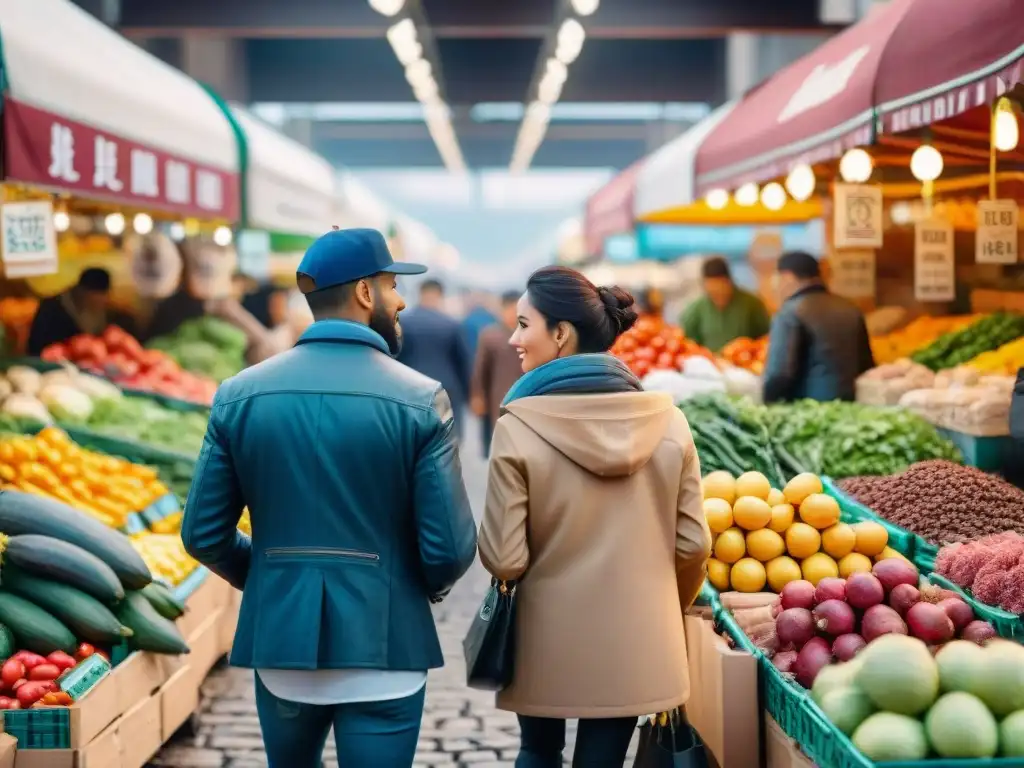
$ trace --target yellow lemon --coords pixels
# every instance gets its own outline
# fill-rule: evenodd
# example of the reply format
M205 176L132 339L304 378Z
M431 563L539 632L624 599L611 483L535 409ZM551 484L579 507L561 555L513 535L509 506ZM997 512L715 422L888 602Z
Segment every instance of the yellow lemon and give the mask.
M853 525L856 537L855 551L870 557L878 555L886 548L888 541L888 533L884 526L874 521L864 521Z
M772 592L780 592L787 583L802 579L802 572L799 563L787 556L778 556L766 564L767 583Z
M803 578L816 586L821 579L828 577L834 577L838 576L839 571L837 563L833 559L823 552L818 552L804 559L801 564Z
M707 563L707 577L711 584L720 592L729 590L730 586L729 578L730 576L730 565L714 558L710 558Z
M844 556L838 561L839 575L843 578L849 578L853 573L860 572L871 572L872 566L872 560L866 556L856 552L851 552Z
M837 523L840 516L840 509L837 501L832 497L825 494L811 494L800 503L799 510L800 517L802 521L818 529L823 530Z
M767 478L762 474L758 472L746 472L738 477L736 481L735 492L737 497L750 496L755 497L763 501L766 499L771 490L771 486Z
M703 478L702 483L703 494L705 499L716 498L721 499L727 502L731 505L736 497L736 482L732 475L725 471L716 471L710 473Z
M835 559L842 558L853 552L856 541L856 535L852 527L844 523L837 523L822 531L822 550Z
M794 509L792 505L786 503L782 503L771 507L771 518L768 524L768 528L780 534L785 532L792 524L794 520Z
M733 524L733 512L729 503L722 499L713 497L706 499L703 503L703 509L707 523L711 531L715 533L720 533L730 528Z
M781 490L772 488L765 499L769 505L773 507L785 503L785 497Z
M763 564L752 558L743 558L733 565L730 574L730 581L733 589L740 592L752 593L761 591L766 583L766 572Z
M761 562L766 562L785 554L785 542L779 534L771 530L764 528L747 533L746 539L746 549L749 556Z
M786 485L783 491L786 501L794 506L798 506L803 502L805 498L813 494L822 493L823 489L822 483L819 477L811 473L801 473L792 478Z
M741 496L736 501L733 507L733 518L736 525L747 530L755 530L766 527L772 518L771 508L763 499L752 496Z
M820 533L816 529L805 523L798 522L791 525L787 530L785 534L786 547L789 555L796 559L801 560L814 554L820 549L821 541Z
M719 534L715 542L714 549L714 557L723 562L733 564L745 555L745 541L743 531L738 528L734 527Z

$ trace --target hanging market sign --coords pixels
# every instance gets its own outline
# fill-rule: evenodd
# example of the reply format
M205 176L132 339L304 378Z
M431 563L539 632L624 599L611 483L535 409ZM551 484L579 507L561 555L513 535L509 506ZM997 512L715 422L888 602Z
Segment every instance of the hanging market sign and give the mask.
M876 251L869 249L834 251L829 260L831 277L830 286L833 293L852 299L874 298L876 291Z
M54 274L58 271L57 239L53 221L53 205L48 199L44 201L13 202L0 205L0 227L2 231L2 255L5 276L9 278L21 278Z
M915 299L924 302L939 302L952 301L955 297L955 258L953 225L949 222L937 218L918 222L915 227L915 269L914 273Z
M834 226L833 243L836 248L881 248L883 240L883 213L882 190L879 185L861 185L836 183L834 187Z
M236 220L239 213L239 182L237 174L203 165L123 138L9 99L4 100L5 175L9 180L80 193L84 197L114 201L145 209L166 211L198 218Z
M985 200L977 202L976 262L982 264L1012 264L1018 261L1018 221L1019 209L1015 200Z

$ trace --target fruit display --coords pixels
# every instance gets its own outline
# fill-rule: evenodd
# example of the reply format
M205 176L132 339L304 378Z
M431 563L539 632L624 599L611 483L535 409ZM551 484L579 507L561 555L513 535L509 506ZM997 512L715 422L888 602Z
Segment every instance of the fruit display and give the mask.
M134 337L117 326L110 326L99 337L81 333L66 342L51 345L42 351L42 359L49 362L71 362L84 371L108 378L123 387L205 405L211 404L217 385L214 380L185 371L169 354L157 349L144 349Z
M997 349L1003 345L1024 336L1024 316L1005 312L999 312L985 316L964 328L943 335L927 346L911 355L912 360L935 371L951 368L968 362L984 352Z
M980 602L1020 615L1024 613L1024 537L1011 530L966 543L955 543L940 548L935 560L935 572L969 593Z
M1024 758L1024 645L996 638L982 645L964 640L953 640L934 650L920 638L892 632L869 642L854 659L834 666L825 661L813 682L811 697L837 729L850 736L855 747L871 761L888 762L942 759ZM817 663L827 654L823 647L806 655Z
M667 324L658 316L645 316L640 318L632 328L618 337L609 352L625 362L638 377L642 377L654 369L680 370L685 359L690 356L713 357L706 348L687 340L681 328Z
M813 588L824 580L870 571L874 565L886 559L903 557L888 547L888 533L882 525L870 520L851 525L840 521L840 509L836 499L824 493L820 477L807 473L792 478L782 490L772 488L768 479L760 472L748 472L735 477L721 470L705 475L702 481L705 517L713 536L713 555L708 562L708 581L720 591L732 590L743 593L768 591L785 593L789 584L803 580Z
M964 316L935 317L925 316L917 318L901 329L879 336L873 336L870 341L874 360L879 365L894 362L926 347L945 334L962 330L978 320L979 316Z
M18 650L12 653L10 648L6 648L0 663L0 710L35 709L45 707L66 707L73 703L71 696L62 690L57 681L62 675L93 655L100 655L109 662L109 654L98 650L90 643L80 643L72 654L61 650L56 650L45 656L28 650Z
M1019 338L1005 344L994 350L983 352L966 363L969 367L982 374L1010 375L1015 376L1019 368L1024 367L1024 338Z
M180 534L165 534L149 533L131 539L131 543L152 573L161 580L176 587L200 566L185 550Z
M744 337L738 338L727 344L720 352L720 356L729 363L737 367L748 370L757 375L762 375L767 357L768 345L768 336L755 339Z
M962 466L949 461L933 460L916 463L901 473L884 476L852 477L839 481L838 486L842 490L886 520L910 531L937 545L973 541L989 535L1011 531L1024 535L1024 491L998 477L974 468Z
M5 340L4 351L9 354L22 354L27 344L32 322L38 309L39 301L34 298L7 297L0 300L0 329Z
M152 339L146 344L146 348L164 351L185 370L202 376L219 383L242 370L246 364L245 355L248 343L245 333L226 321L213 317L203 317L185 321L174 333Z

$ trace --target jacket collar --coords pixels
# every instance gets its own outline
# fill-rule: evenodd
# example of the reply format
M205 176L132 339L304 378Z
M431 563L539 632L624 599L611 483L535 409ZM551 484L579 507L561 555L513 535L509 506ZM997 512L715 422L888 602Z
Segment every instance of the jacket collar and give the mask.
M520 398L552 394L589 394L634 391L643 391L639 380L624 363L609 354L580 354L553 360L530 371L517 380L501 403L503 407Z
M385 354L390 355L390 351L386 341L377 333L365 325L352 321L336 319L315 321L300 337L296 345L311 343L326 343L359 344L372 347Z
M795 291L786 301L792 301L804 296L814 293L822 293L828 291L824 283L816 282Z

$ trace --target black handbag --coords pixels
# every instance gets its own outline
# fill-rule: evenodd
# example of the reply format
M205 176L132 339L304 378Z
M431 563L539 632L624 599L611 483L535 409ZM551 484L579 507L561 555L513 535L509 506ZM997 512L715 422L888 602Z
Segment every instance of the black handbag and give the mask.
M476 689L498 691L509 685L513 678L515 658L515 603L516 581L501 582L493 578L489 590L463 641L463 647L467 673L467 686Z
M709 764L705 748L699 736L686 719L682 709L677 709L646 720L640 729L639 744L633 768L708 768Z

